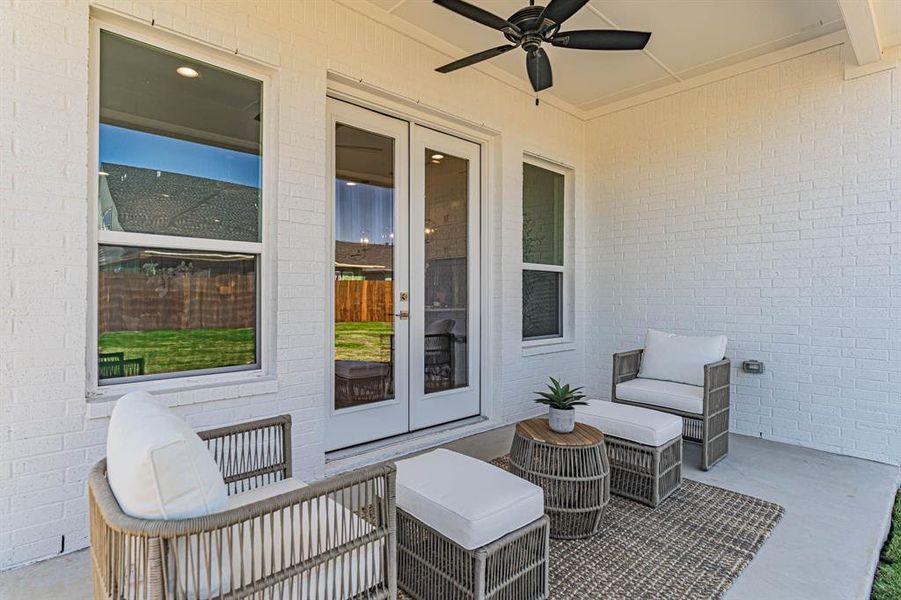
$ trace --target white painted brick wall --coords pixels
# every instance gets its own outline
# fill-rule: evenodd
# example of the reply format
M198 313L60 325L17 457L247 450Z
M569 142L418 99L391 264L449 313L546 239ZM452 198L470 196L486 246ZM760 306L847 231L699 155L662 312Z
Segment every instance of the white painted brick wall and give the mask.
M726 333L729 338L728 356L733 360L732 430L742 433L896 464L901 463L901 72L898 68L845 82L841 45L592 120L588 136L589 190L588 274L596 286L588 295L588 313L592 315L587 378L600 396L609 397L612 352L641 346L646 327L689 333ZM763 359L768 370L761 376L746 375L735 368L743 359Z
M207 427L285 412L293 414L296 474L308 480L323 475L323 445L325 337L326 224L326 72L334 69L500 131L494 165L495 187L490 194L492 216L498 224L493 242L492 321L486 324L493 337L488 351L496 358L491 397L496 424L535 413L528 394L551 372L576 380L583 374L582 351L523 358L520 347L520 218L521 157L524 151L538 152L577 168L578 211L584 208L584 125L571 116L546 104L536 108L530 96L472 70L445 77L432 71L449 58L331 0L238 2L105 0L97 3L214 45L240 49L241 53L278 65L279 115L277 241L278 300L277 383L242 386L230 399L207 401L213 390L192 390L165 396L194 427ZM88 80L89 4L84 0L56 1L2 0L0 7L0 455L0 570L57 554L64 535L66 552L87 545L85 478L90 465L103 456L109 406L86 402L85 360L88 263L88 212L95 204L88 196Z
M901 455L901 378L899 172L899 77L896 71L844 82L837 48L599 119L589 126L477 72L467 70L448 77L431 71L447 57L331 0L238 2L105 0L115 10L279 65L278 224L278 382L243 386L227 399L211 401L213 390L199 389L168 395L166 399L198 429L287 411L293 415L297 475L309 479L323 475L325 326L326 230L325 74L331 68L502 132L494 153L490 211L494 220L489 354L494 358L492 412L498 425L535 413L529 394L551 373L580 382L589 355L588 382L603 397L608 392L610 352L639 344L646 326L691 331L727 331L732 358L764 358L770 370L762 378L736 375L735 430L896 463ZM87 197L88 4L83 0L51 2L5 0L0 9L0 570L59 553L64 534L67 552L87 545L85 477L90 465L103 456L108 406L85 402L88 217L94 200ZM524 151L536 152L576 167L576 346L571 352L523 357L520 345L521 158Z

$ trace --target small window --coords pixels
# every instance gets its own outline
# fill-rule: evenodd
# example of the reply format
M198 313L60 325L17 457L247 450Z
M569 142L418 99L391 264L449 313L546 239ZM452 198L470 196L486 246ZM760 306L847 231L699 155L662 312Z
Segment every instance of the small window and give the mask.
M566 265L565 260L565 176L561 173L527 163L523 163L523 225L522 234L523 256L522 291L522 335L524 340L536 340L564 337L564 300Z
M242 369L259 368L259 283L262 252L262 199L261 106L263 82L111 33L100 31L98 182L98 380L101 384Z

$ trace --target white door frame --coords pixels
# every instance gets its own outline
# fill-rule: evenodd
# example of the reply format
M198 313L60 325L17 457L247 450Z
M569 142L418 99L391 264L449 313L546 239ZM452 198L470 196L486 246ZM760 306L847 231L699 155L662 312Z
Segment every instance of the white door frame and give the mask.
M409 398L410 406L410 430L417 430L478 415L480 411L480 351L481 341L480 240L481 190L480 145L414 123L411 130L410 234L410 358L411 362ZM426 148L448 155L466 159L468 163L467 184L467 328L466 332L468 385L460 388L425 394L424 359L425 312L425 228L426 216L424 192L426 172L425 152Z
M343 101L329 98L327 103L328 127L327 135L329 174L326 180L328 191L327 227L329 232L330 247L327 257L327 311L326 336L328 347L328 365L325 371L327 412L324 443L327 451L346 447L404 433L409 430L409 320L394 317L394 399L335 410L334 369L334 332L335 196L335 127L338 122L394 139L394 213L395 221L393 289L395 314L407 304L400 301L400 293L408 291L409 281L408 212L409 204L409 123Z
M480 304L480 395L481 401L480 416L492 422L499 414L494 390L495 382L493 372L497 358L494 351L494 341L500 334L490 326L494 321L495 305L492 299L492 282L497 280L495 240L499 239L495 230L500 218L493 199L502 198L498 168L503 163L500 145L500 131L485 123L466 120L446 111L375 86L329 69L327 98L341 101L408 122L410 126L420 125L456 136L479 145L481 160L481 212L479 220L481 233L480 274L481 299ZM326 350L323 363L325 378L323 393L328 418L333 397L333 379L329 381L333 366L332 336L334 291L333 277L329 268L325 284L328 320L326 324ZM330 255L334 252L332 234L331 211L327 211L326 227L329 235ZM333 165L327 162L324 173L327 182L333 176ZM329 200L333 204L333 190L329 190ZM326 451L338 447L326 443Z

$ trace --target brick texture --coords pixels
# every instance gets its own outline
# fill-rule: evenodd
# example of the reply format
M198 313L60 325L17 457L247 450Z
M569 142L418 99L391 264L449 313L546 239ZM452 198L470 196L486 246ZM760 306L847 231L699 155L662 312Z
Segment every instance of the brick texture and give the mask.
M901 157L901 84L896 70L844 82L840 49L834 48L585 123L472 69L442 77L432 71L449 57L332 0L227 2L99 0L94 5L276 66L278 90L277 205L268 207L275 223L273 320L277 323L275 380L228 389L183 389L163 397L195 427L203 428L286 412L294 416L295 475L308 480L324 476L324 453L327 247L326 96L328 70L335 70L498 131L488 159L491 234L481 242L490 259L486 329L491 386L484 400L493 426L536 414L530 395L551 374L579 383L606 397L612 351L639 345L646 327L729 334L731 359L762 358L769 368L760 378L736 374L734 428L741 432L889 462L901 462L901 266ZM89 467L103 455L110 404L87 399L86 358L90 232L86 225L95 201L87 195L89 2L3 0L0 10L0 570L58 554L87 545L85 478ZM521 347L521 164L523 152L536 153L575 167L575 217L566 242L573 248L575 341L568 351L524 357Z
M327 0L238 2L178 1L142 2L103 0L92 4L217 47L276 65L279 93L277 166L278 204L267 209L276 215L276 381L227 389L190 389L164 396L197 429L287 412L293 415L296 475L308 480L323 476L324 388L327 342L325 337L327 264L326 89L329 68L500 131L492 152L491 219L501 224L483 247L491 255L490 321L485 323L492 340L486 350L496 360L489 399L492 422L499 424L536 413L529 394L551 372L572 379L582 377L582 351L523 358L520 343L520 217L521 159L526 149L572 165L583 176L584 130L578 119L547 104L536 107L532 96L472 70L445 77L432 70L449 58L341 4ZM0 296L0 570L60 553L77 549L87 545L85 477L91 464L103 456L109 405L86 400L87 285L89 269L87 220L95 201L88 197L88 135L89 3L85 0L61 2L3 0L0 10Z
M611 352L640 346L648 326L685 333L726 333L729 338L728 356L733 360L733 431L895 464L901 461L901 72L897 68L845 82L841 45L612 114L593 121L589 130L588 271L596 286L589 295L588 312L592 315L587 378L600 396L609 397ZM737 368L742 360L754 358L767 363L764 375L746 375Z

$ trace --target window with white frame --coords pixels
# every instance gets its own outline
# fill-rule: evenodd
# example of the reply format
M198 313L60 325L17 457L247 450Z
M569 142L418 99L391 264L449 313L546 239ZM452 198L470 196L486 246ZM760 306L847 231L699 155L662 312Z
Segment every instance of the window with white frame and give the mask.
M545 340L565 337L566 246L565 242L566 178L563 172L528 161L523 163L523 215L522 236L523 258L522 285L522 336L524 341Z
M262 81L103 30L99 34L98 212L97 331L97 376L100 384L260 368L260 269L262 254Z

